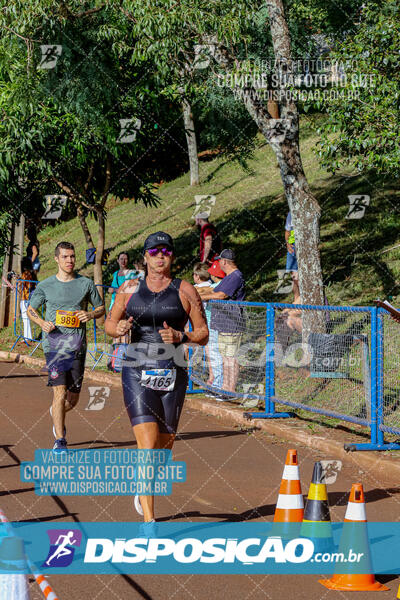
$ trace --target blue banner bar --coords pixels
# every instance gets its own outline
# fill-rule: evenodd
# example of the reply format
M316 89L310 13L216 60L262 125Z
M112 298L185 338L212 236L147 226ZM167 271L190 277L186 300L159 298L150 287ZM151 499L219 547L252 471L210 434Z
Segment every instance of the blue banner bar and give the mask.
M110 574L114 573L169 574L320 574L400 573L400 523L307 523L289 524L258 522L246 523L163 522L146 524L134 522L40 523L27 522L0 526L0 574L29 572L24 555L42 572L50 574Z

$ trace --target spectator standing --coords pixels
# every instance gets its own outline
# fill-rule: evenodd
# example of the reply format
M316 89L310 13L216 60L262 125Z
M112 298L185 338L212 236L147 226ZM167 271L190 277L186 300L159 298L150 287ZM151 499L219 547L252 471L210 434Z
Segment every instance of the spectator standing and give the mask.
M119 266L119 270L115 271L113 274L113 278L109 290L112 294L109 310L111 310L113 304L115 300L115 296L118 288L126 281L129 272L128 265L129 258L127 252L120 252L117 258L117 262Z
M221 240L217 230L213 224L208 221L209 216L207 212L199 212L195 217L196 226L200 229L200 249L199 247L200 262L210 265L221 251L222 247Z
M26 256L31 262L31 267L37 277L37 275L40 269L40 265L39 254L40 246L39 242L37 238L36 228L34 225L30 225L27 231L27 235L29 242L26 251Z
M25 340L32 340L32 334L31 323L27 313L30 297L35 288L37 279L36 275L32 268L32 261L26 257L21 262L21 279L25 281L18 282L18 292L20 299L20 307L23 324L23 336Z
M213 329L213 340L210 335L208 343L205 347L209 371L209 376L206 384L221 389L223 378L223 371L222 358L218 351L217 342L218 336L218 332ZM226 274L220 270L217 272L223 275L215 282L210 279L211 272L204 263L195 263L193 270L193 274L194 286L198 292L207 290L209 291L213 289ZM207 306L208 302L203 302L208 326L210 331L211 312L212 307ZM218 265L218 261L212 263ZM215 397L212 393L211 397Z
M291 212L289 211L286 219L285 228L285 237L287 250L286 265L286 271L291 272L293 284L294 302L292 302L296 304L300 303L300 296L298 274L298 266L296 254L295 241L294 230L292 224Z
M241 341L243 329L243 311L241 307L228 301L223 303L216 303L212 306L211 321L211 328L218 331L218 348L223 360L223 384L222 389L231 392L235 392L239 371L237 356ZM221 270L226 274L223 280L212 290L199 291L202 300L216 300L243 301L245 297L245 283L243 275L236 265L234 250L225 248L218 257ZM229 398L223 395L216 399L223 400Z
M136 272L137 277L134 278L143 279L145 278L145 265L143 257L139 257L133 264L134 267ZM133 278L132 276L129 276L129 280Z
M211 315L213 307L207 303L205 311L209 330L209 340L208 344L210 360L212 367L207 384L213 386L218 389L222 389L223 385L223 361L218 346L218 331L211 328ZM221 268L217 259L212 264L208 271L213 282L210 288L215 289L225 276L225 272Z

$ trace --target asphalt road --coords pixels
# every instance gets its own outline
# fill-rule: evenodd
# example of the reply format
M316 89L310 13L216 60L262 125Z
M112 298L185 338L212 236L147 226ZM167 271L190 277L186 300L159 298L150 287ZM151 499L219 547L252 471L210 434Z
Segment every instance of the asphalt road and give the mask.
M218 419L193 410L185 409L181 420L179 437L174 448L174 459L187 461L187 482L174 485L173 495L156 499L156 511L158 520L201 521L272 521L288 445L265 433L241 430ZM0 364L1 391L0 412L2 425L0 443L0 507L11 521L41 520L50 522L54 527L58 521L139 521L129 497L49 497L35 495L31 484L19 481L19 462L33 459L35 448L52 448L53 438L48 410L51 398L46 375L17 364L4 362ZM225 598L243 600L274 599L319 600L336 597L341 599L353 598L354 594L329 591L318 583L318 576L248 575L191 575L102 575L48 576L60 600L80 600L89 597L93 600L151 599L155 600L174 599L211 600ZM102 410L85 410L89 402L89 387L97 387L91 382L86 382L83 387L79 406L67 416L68 442L71 448L135 448L135 443L119 390L112 388ZM366 495L368 521L398 521L400 512L400 487L387 488L378 476L344 465L337 479L328 489L332 521L343 521L352 482L362 481ZM303 494L307 494L315 460L336 458L297 445ZM378 578L391 588L384 597L395 598L399 582L398 577L387 576ZM33 580L30 585L32 600L43 598ZM370 593L358 592L357 599L371 598Z

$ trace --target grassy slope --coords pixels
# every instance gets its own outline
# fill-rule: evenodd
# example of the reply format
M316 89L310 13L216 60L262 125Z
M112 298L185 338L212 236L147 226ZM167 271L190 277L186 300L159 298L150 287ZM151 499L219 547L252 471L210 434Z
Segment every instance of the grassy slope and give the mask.
M260 301L289 301L283 296L274 294L277 281L277 269L285 267L284 224L288 206L282 192L282 185L274 154L260 139L254 158L248 162L251 172L246 172L235 163L218 158L201 163L200 171L202 184L194 189L188 185L189 178L187 174L161 186L159 192L161 203L159 207L146 209L142 205L127 201L115 204L109 211L106 229L106 245L111 251L111 262L105 269L104 281L108 283L115 268L114 259L120 250L128 250L131 257L139 251L146 236L152 231L165 230L175 238L177 250L176 272L187 278L191 278L191 267L197 259L198 233L193 227L192 215L195 209L195 194L215 194L216 200L211 219L218 227L222 235L224 247L234 247L237 252L239 265L247 278L249 299ZM317 139L307 122L303 122L301 151L308 180L321 206L321 246L323 270L330 302L341 304L369 304L376 296L399 295L400 248L381 254L385 250L399 242L399 208L396 209L399 187L392 182L383 183L370 177L347 174L331 176L321 169L313 152ZM45 228L40 235L42 268L41 279L54 272L53 251L55 244L63 238L75 243L78 258L77 267L82 274L92 275L92 267L85 266L83 234L76 219ZM349 194L370 194L371 204L362 220L346 220ZM89 226L96 240L96 223L89 219Z

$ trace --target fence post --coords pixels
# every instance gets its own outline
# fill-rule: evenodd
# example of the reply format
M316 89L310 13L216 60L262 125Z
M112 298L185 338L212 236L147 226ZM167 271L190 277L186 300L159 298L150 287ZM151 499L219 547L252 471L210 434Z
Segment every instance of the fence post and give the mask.
M204 394L205 390L203 388L195 389L194 388L192 377L192 372L193 370L192 365L192 361L193 349L189 344L188 351L189 356L188 359L188 380L187 393L190 394ZM189 324L189 331L192 331L192 327L190 321Z
M378 445L384 445L384 433L379 426L383 425L383 394L384 390L383 388L384 350L383 337L384 333L383 316L380 309L375 308L377 315L377 328L376 332L377 342L377 383L376 388L377 392L376 401L376 432Z
M371 309L371 426L371 443L376 445L378 440L377 435L377 398L378 376L378 362L379 358L378 347L378 319L377 308L375 307Z
M266 352L265 375L265 412L246 412L242 414L246 419L261 418L289 418L295 416L293 413L285 412L275 412L275 402L271 399L275 397L275 368L274 351L275 311L275 305L272 303L266 303Z
M266 310L266 354L265 377L265 413L270 414L275 412L275 404L271 400L275 393L274 370L274 306L268 302Z

